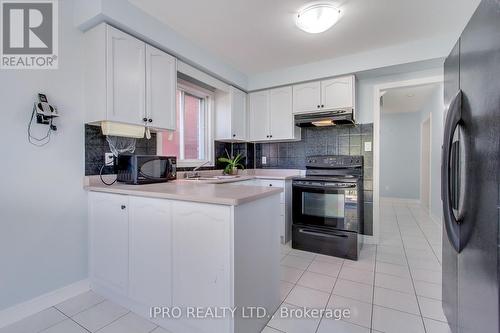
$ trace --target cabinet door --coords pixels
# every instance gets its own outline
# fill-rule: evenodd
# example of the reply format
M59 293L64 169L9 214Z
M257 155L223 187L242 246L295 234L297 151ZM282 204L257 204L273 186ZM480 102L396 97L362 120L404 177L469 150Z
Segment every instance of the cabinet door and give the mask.
M171 305L172 292L171 288L172 260L172 232L171 201L161 199L134 197L130 197L130 210L129 214L130 224L130 297L149 307L158 305L165 306Z
M322 100L322 109L329 109L352 108L354 107L354 96L353 92L354 82L354 76L348 76L344 77L327 80L321 82Z
M173 301L172 305L183 307L189 306L196 307L219 307L232 306L231 254L233 250L231 246L231 211L229 206L213 205L178 201L172 206L173 214ZM227 319L207 320L191 319L188 324L193 326L193 332L227 332Z
M108 26L107 45L107 101L108 119L113 121L139 125L144 124L143 119L146 115L145 108L145 43L112 27Z
M159 129L176 130L176 100L177 78L176 59L168 54L147 44L146 49L146 107L148 122L150 126Z
M262 91L249 94L249 98L250 100L249 104L250 108L249 112L250 114L250 136L252 141L261 141L268 140L270 135L269 122L269 91Z
M321 86L319 81L313 82L296 85L293 86L293 113L299 113L319 110L321 103Z
M289 140L294 138L295 127L292 109L292 86L280 88L270 90L269 95L270 101L269 105L270 121L270 131L271 139L276 140Z
M91 277L97 282L122 294L127 294L128 286L128 250L129 246L128 221L128 197L123 195L99 193L93 192L89 194L90 206L89 220L90 232L90 265Z
M246 110L246 93L238 89L232 87L230 92L231 96L231 132L232 139L237 140L246 140L246 117L247 119Z

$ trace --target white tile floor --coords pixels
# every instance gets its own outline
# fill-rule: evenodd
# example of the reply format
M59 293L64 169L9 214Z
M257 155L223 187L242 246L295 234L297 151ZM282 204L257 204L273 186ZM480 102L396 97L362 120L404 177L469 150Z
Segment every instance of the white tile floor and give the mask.
M351 316L338 320L327 318L281 318L277 312L262 333L371 333L381 332L392 333L409 332L450 333L441 306L441 227L430 219L426 211L417 206L394 203L384 201L381 206L381 237L379 246L364 246L359 261L352 261L295 250L287 246L282 246L281 273L281 308L288 309L310 308L315 309L350 309ZM86 333L90 332L109 333L167 333L167 331L92 292L88 292L25 319L6 328L0 329L0 333Z
M358 261L352 261L300 252L283 245L281 263L282 275L281 290L282 308L311 307L315 308L350 309L351 317L338 320L324 318L307 320L294 318L280 318L277 313L263 332L308 333L340 333L375 332L397 333L404 332L449 333L450 331L441 307L441 226L431 220L427 212L419 206L386 201L382 201L381 210L381 238L378 246L365 246Z

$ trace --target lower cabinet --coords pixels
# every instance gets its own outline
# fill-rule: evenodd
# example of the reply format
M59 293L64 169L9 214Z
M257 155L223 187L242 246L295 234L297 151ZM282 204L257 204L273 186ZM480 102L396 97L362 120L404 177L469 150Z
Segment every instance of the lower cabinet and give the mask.
M171 201L160 199L137 197L129 197L129 228L130 232L129 239L129 296L134 299L144 304L152 304L164 306L170 306L172 302L172 251L172 231L173 227Z
M99 290L110 291L120 299L126 299L147 309L152 306L201 307L226 307L231 305L231 240L231 206L225 206L93 192L89 192L90 262L91 284ZM228 328L228 321L224 320L207 321L201 320L193 320L188 323L196 332L226 332Z
M252 179L248 180L228 183L228 184L236 186L261 186L282 188L283 190L280 196L280 208L281 214L279 223L280 225L280 242L284 244L291 240L292 207L292 203L291 180L261 179Z
M125 294L128 290L128 284L129 260L128 256L129 242L128 210L129 200L128 196L100 193L90 193L90 199L89 216L90 222L89 226L90 248L90 275L93 280L119 294Z

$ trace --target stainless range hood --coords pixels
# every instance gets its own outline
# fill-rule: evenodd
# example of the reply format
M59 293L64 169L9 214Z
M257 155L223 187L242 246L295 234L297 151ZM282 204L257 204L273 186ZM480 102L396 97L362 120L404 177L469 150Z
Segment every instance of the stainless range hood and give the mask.
M295 121L295 125L301 127L321 127L339 125L355 125L354 113L353 108L344 109L319 112L315 112L300 114L296 114L294 117Z

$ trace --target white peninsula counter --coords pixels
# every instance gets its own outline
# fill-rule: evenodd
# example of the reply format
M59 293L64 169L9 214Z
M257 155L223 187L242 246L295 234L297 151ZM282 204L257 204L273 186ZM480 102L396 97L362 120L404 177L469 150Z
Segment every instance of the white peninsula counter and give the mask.
M279 251L280 188L180 182L135 186L119 184L107 186L92 177L85 186L89 193L89 216L90 276L92 289L106 297L174 332L247 333L261 331L280 303L279 286ZM243 318L242 313L246 316L250 315L251 307L259 307L266 309L266 317ZM160 309L155 307L162 307L162 313L155 318L151 318L151 312ZM181 310L181 318L171 318L178 315Z

